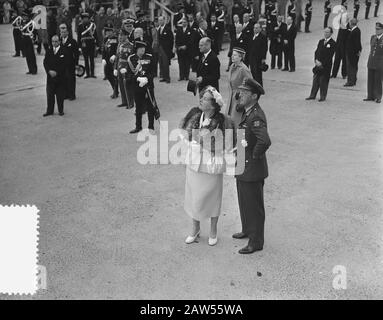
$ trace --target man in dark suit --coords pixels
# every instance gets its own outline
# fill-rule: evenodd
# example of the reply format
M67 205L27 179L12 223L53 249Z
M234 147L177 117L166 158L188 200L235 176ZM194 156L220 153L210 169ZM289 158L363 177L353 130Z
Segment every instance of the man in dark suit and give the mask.
M70 37L66 24L62 23L59 27L60 30L61 46L65 49L67 61L66 62L66 89L65 98L72 100L76 100L75 88L76 90L76 79L75 68L78 63L79 57L79 53L77 41Z
M236 166L236 182L240 214L242 227L242 231L237 233L233 234L233 238L238 239L249 238L248 245L238 251L241 254L250 254L256 251L262 250L264 245L264 225L265 219L264 196L264 181L268 176L268 166L266 156L266 152L270 146L271 142L267 129L267 121L264 113L258 102L261 95L265 93L261 85L252 79L245 79L243 84L238 87L239 91L239 96L238 103L236 107L237 111L244 112L238 128L245 131L244 139L237 145L237 148L245 147L244 159L239 155L237 161L244 162L244 166Z
M358 64L359 58L362 50L361 39L361 32L357 25L357 18L352 18L349 23L351 28L346 43L346 49L347 71L347 76L348 76L346 84L343 86L347 87L356 85L357 78Z
M193 36L193 32L189 26L186 17L182 21L182 27L178 28L176 33L175 42L177 53L179 68L179 81L185 80L189 80L189 76L192 56L191 52L192 46Z
M159 24L159 29L158 27L159 35L159 53L160 75L160 82L170 83L170 78L169 67L171 60L173 56L173 52L174 38L173 33L169 27L165 23L165 17L161 16L158 18Z
M283 44L282 40L287 28L286 23L283 22L283 16L278 16L277 21L272 27L271 36L270 46L271 62L271 69L275 69L276 59L277 61L277 65L278 69L282 69L282 58Z
M382 92L383 70L383 23L377 22L375 28L376 34L371 37L370 43L371 49L369 57L367 66L368 70L368 91L367 98L363 101L374 101L380 104L382 97Z
M48 50L45 56L43 64L47 74L47 82L46 86L47 100L47 111L43 116L45 117L53 114L54 110L55 99L56 97L59 114L60 116L64 115L64 101L66 81L65 82L66 59L65 54L66 50L60 45L59 37L56 35L52 37L52 49Z
M229 53L228 51L229 63L229 68L232 62L231 59L232 52L234 47L240 48L247 52L248 48L249 41L250 39L242 32L243 30L243 25L239 23L236 27L236 32L232 39L231 38Z
M243 28L242 32L245 36L246 38L251 39L253 35L253 24L250 19L250 15L249 13L245 13L243 16Z
M253 77L259 84L263 86L262 73L261 66L266 62L267 48L267 40L266 36L262 33L262 29L259 23L254 24L254 35L249 43L249 47L245 59L248 59L250 69Z
M320 102L325 101L327 94L328 87L333 60L334 52L335 54L336 42L332 38L333 30L330 26L324 29L324 39L319 40L315 54L315 66L313 70L314 74L312 87L310 95L306 100L315 100L318 91L320 88Z
M210 16L210 21L208 24L208 30L207 28L208 34L210 34L211 35L214 46L212 48L217 55L219 54L219 48L221 48L222 44L220 41L222 41L222 39L221 34L224 32L222 24L221 24L217 22L216 14L213 12Z
M209 85L213 86L215 88L219 91L220 67L220 62L216 54L212 51L211 47L212 43L210 38L206 37L200 40L199 45L200 50L201 54L198 66L197 67L197 77L196 82L200 92L205 87Z
M380 0L375 0L375 4L374 17L377 17L378 15L379 8L380 4Z
M283 42L284 60L285 66L283 70L282 68L282 71L286 71L295 72L295 39L297 35L297 30L294 24L292 17L288 17L287 20L287 24L286 31L283 36Z
M331 77L336 78L341 64L342 62L341 72L343 79L346 79L347 75L346 49L346 44L349 33L348 26L348 14L345 8L341 7L343 11L339 15L339 27L338 34L336 42L336 49L333 67Z
M194 32L193 37L192 54L193 58L192 63L192 69L195 73L199 62L200 54L200 50L199 46L201 38L209 37L211 40L211 46L213 50L214 51L215 46L209 29L208 31L208 25L206 21L202 19L202 20L199 21L199 28Z

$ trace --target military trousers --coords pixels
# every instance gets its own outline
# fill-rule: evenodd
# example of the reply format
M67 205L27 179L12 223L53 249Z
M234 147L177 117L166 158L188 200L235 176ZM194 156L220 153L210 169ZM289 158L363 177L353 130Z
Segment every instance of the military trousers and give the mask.
M264 197L264 193L263 189L264 185L264 181L249 182L236 179L237 192L242 228L242 232L247 235L257 249L262 249L264 244L264 228L265 218Z
M368 68L368 89L367 98L372 99L382 99L382 88L383 74L382 70L376 69L372 69Z

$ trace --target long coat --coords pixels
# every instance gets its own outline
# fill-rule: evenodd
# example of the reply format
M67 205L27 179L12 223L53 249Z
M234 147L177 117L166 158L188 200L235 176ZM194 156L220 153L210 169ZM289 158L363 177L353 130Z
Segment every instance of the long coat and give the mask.
M371 49L368 61L368 66L367 64L368 69L380 69L383 73L383 37L382 35L379 41L377 37L378 36L374 35L373 34L370 41L370 45Z
M237 66L234 64L231 65L229 73L229 96L227 109L225 113L230 116L234 123L235 127L238 127L239 123L241 119L242 113L236 111L236 106L237 102L235 98L235 95L238 88L243 82L244 78L252 78L252 75L248 67L242 62Z

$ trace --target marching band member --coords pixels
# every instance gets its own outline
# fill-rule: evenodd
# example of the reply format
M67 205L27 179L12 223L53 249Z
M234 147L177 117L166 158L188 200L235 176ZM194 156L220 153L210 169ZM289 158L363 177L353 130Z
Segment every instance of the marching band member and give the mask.
M146 112L148 112L148 126L149 130L154 130L154 114L153 105L154 95L153 72L153 64L152 55L145 52L147 46L146 42L136 41L135 46L136 53L129 56L128 61L129 67L134 75L133 79L134 85L134 99L136 107L135 116L136 114L136 128L130 131L131 134L137 133L142 130L142 115Z
M29 17L28 13L24 12L22 15L23 17L24 25L21 30L22 36L22 45L26 59L28 67L28 71L27 74L31 74L33 75L37 74L37 69L36 58L34 49L34 45L32 40L33 36L33 32L35 27L34 21Z
M96 25L92 22L90 22L89 15L88 13L81 13L82 23L78 27L78 44L81 49L84 58L85 64L86 76L83 78L97 78L94 74L94 59L97 40Z
M15 49L15 55L14 53L13 57L20 57L20 52L24 51L22 49L22 36L21 29L23 21L23 20L21 16L17 16L13 21L12 23L13 29L13 34ZM23 55L24 57L24 52Z
M116 36L113 31L113 24L107 24L104 28L105 38L105 42L103 50L102 58L102 62L105 68L105 74L107 79L110 83L113 90L113 94L111 96L112 100L118 97L118 82L117 77L113 75L114 67L114 62L116 58L116 53L118 44L118 40Z
M125 107L129 109L134 107L134 97L133 93L134 87L132 83L132 73L128 65L128 57L132 54L133 48L133 43L128 40L128 33L126 30L122 29L119 36L119 42L117 50L116 57L114 63L114 74L118 79L121 94L122 102L121 104L117 105L117 107Z
M313 8L312 4L312 0L308 0L308 1L305 8L305 31L306 33L310 33L310 31L309 29L312 17L312 12Z
M328 20L331 13L331 2L330 0L326 0L324 4L324 15L325 13L324 20L324 27L325 29L328 25Z

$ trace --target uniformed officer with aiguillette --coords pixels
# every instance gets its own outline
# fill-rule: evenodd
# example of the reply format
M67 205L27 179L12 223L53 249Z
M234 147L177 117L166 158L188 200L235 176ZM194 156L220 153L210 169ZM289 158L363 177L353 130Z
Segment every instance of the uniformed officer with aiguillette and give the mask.
M263 87L253 79L249 78L244 80L243 84L238 87L239 91L238 103L236 107L237 111L243 112L242 118L239 124L238 148L244 147L245 151L244 168L237 164L236 178L238 199L242 226L242 231L232 235L236 239L249 238L248 245L238 251L241 254L249 254L263 249L264 241L264 223L265 219L264 196L263 188L264 186L264 181L268 176L268 167L265 153L271 144L267 129L267 123L265 114L258 103L260 96L265 93ZM242 161L238 156L237 161Z
M128 60L129 66L134 75L134 97L136 108L135 114L136 116L136 125L134 129L129 132L133 134L142 131L142 115L146 112L148 112L148 126L149 130L154 130L154 112L152 102L155 98L154 97L153 70L154 71L152 55L145 52L147 46L146 42L140 41L135 41L135 47L136 53L129 56Z
M133 52L133 43L128 40L128 33L126 30L122 29L119 36L119 43L114 64L114 76L117 76L122 100L122 103L116 107L125 107L129 109L134 107L134 93L133 75L128 65L128 58Z

